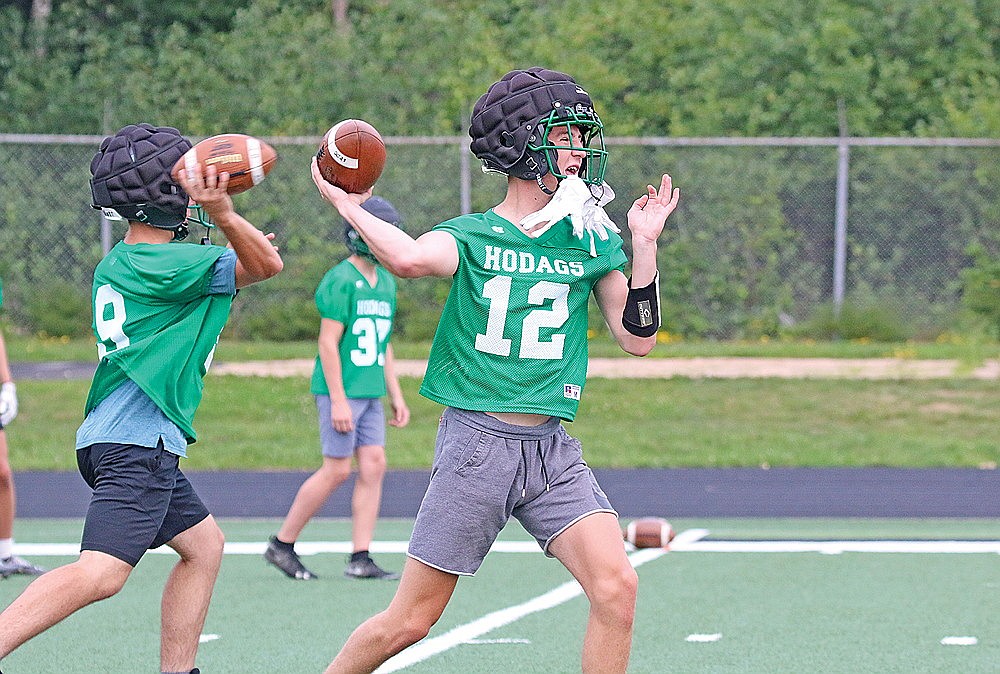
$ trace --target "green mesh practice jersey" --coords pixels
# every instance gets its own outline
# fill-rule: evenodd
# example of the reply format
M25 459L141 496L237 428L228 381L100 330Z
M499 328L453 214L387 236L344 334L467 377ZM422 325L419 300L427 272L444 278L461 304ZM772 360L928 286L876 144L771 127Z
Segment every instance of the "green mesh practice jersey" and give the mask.
M350 261L345 260L329 271L320 282L315 295L315 301L321 317L337 321L345 327L339 346L343 385L348 398L378 398L387 392L384 371L386 352L390 339L396 306L396 281L390 273L380 266L376 266L377 279L374 288ZM311 383L311 393L321 395L330 395L320 360L317 356Z
M206 295L215 262L227 249L223 247L181 243L159 244L127 244L121 242L96 266L93 283L94 329L100 360L86 404L87 414L127 379L133 380L184 433L190 443L195 441L193 418L202 397L203 377L209 367L216 343L228 317L233 297L229 295Z
M596 240L597 257L591 257L589 235L583 241L573 235L569 219L558 223L534 240L491 210L484 214L464 215L437 225L434 230L452 233L458 246L459 263L435 336L420 394L443 404L467 410L548 414L568 420L574 419L585 383L588 360L587 340L589 296L598 280L613 270L623 270L626 261L620 236L610 231L609 241Z

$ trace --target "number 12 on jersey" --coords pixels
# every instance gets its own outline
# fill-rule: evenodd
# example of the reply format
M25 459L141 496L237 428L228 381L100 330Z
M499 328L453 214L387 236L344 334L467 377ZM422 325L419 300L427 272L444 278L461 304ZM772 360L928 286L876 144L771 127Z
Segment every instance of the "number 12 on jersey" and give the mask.
M566 334L555 332L547 342L541 339L540 331L544 328L557 329L563 326L569 316L568 305L568 294L571 287L567 284L543 280L534 284L528 291L528 303L540 307L529 312L520 326L521 330L519 357L538 359L562 359ZM500 356L510 356L513 340L504 337L510 305L510 296L513 280L510 276L496 275L484 284L483 297L490 301L490 305L485 334L476 334L475 347L478 351Z

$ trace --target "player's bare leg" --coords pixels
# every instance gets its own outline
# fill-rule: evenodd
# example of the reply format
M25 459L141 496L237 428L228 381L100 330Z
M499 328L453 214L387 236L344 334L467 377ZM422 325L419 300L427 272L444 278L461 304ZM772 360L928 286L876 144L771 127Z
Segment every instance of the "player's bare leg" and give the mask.
M277 535L278 539L286 543L294 543L305 526L320 509L332 493L349 477L351 470L351 458L338 458L324 457L321 467L302 483Z
M426 636L430 629L439 619L452 595L459 576L437 570L411 558L407 558L397 592L387 609L369 619L356 628L329 667L325 670L326 674L356 674L372 672L388 659Z
M590 602L590 612L583 646L582 670L585 674L596 673L625 672L630 656L638 581L636 573L627 558L617 518L609 513L596 513L582 519L558 536L549 547L549 551L561 561L581 585Z
M129 564L112 556L97 551L82 551L78 560L45 573L32 582L17 599L0 614L0 658L4 657L25 642L87 605L114 595L122 588L132 570Z
M0 539L7 539L12 538L16 503L13 476L8 457L8 445L5 431L0 428Z
M385 450L382 446L366 445L357 449L358 472L355 483L352 498L352 542L354 551L368 550L372 540L381 502L382 487L386 466Z
M213 518L210 516L175 537L166 544L175 550L181 558L172 571L164 588L161 606L161 671L188 671L194 667L199 642L212 594L223 556L224 536Z

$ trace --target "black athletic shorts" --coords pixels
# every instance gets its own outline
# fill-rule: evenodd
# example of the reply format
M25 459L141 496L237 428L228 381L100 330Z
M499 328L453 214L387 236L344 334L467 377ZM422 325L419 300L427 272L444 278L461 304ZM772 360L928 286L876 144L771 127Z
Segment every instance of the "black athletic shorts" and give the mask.
M84 527L81 549L103 552L122 560L134 567L146 551L160 546L208 517L208 511L178 466L179 457L165 450L161 443L155 448L113 443L99 443L77 450L77 462L81 474L93 492Z

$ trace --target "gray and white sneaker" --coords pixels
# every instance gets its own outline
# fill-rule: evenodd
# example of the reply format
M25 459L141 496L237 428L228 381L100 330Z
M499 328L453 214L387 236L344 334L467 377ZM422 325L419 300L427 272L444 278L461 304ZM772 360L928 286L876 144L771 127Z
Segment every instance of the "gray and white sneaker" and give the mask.
M33 564L22 558L15 555L0 560L0 577L5 578L15 574L36 576L45 573L46 569Z
M400 574L386 571L379 567L369 556L365 558L354 562L349 561L344 573L345 577L360 579L371 579L396 580L400 578Z
M292 579L301 580L317 579L318 577L303 565L295 551L279 544L276 537L272 536L263 556L266 561L279 569Z

